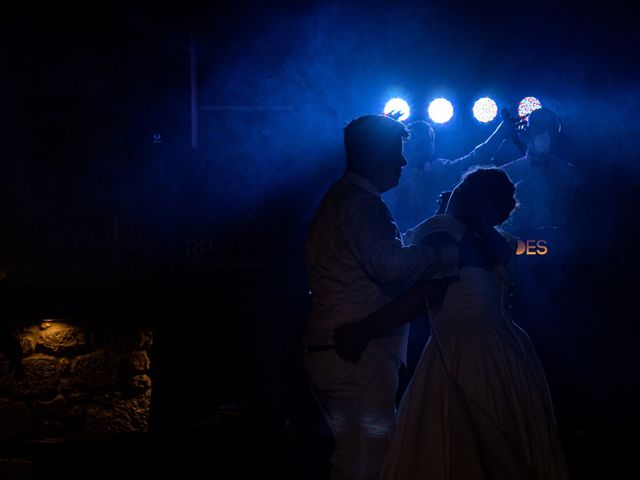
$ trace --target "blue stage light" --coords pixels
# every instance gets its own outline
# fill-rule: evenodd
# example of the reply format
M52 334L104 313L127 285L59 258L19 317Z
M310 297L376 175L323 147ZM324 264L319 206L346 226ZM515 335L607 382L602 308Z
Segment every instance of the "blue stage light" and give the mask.
M521 118L525 117L533 111L542 107L541 101L534 97L524 97L519 104L518 109L518 113Z
M431 102L428 108L428 113L430 118L436 123L442 124L448 122L452 118L453 114L453 106L450 101L444 98L437 98Z
M399 121L403 121L410 117L410 108L408 104L404 99L400 98L393 98L385 104L383 113L386 115L392 114L396 119L395 114L401 114L397 119Z
M484 97L479 99L474 103L473 110L473 114L476 119L481 122L486 123L490 122L496 117L498 112L498 108L496 102L492 99L488 97Z

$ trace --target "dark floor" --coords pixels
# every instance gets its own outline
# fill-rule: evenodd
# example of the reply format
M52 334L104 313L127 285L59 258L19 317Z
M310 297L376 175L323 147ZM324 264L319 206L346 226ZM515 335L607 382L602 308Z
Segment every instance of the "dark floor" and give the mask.
M180 425L165 425L160 431L138 434L120 434L105 438L76 437L72 438L56 438L3 446L0 456L0 479L11 480L63 478L67 480L82 479L142 479L169 478L174 479L209 478L248 478L319 479L328 478L328 458L332 443L329 438L297 438L295 434L274 435L267 438L261 433L241 428L232 428L193 423Z
M238 479L251 478L303 479L320 480L329 478L329 456L333 443L320 426L313 427L307 422L296 425L290 422L277 432L260 431L252 421L237 416L232 419L223 420L215 425L199 422L163 425L148 433L136 434L120 434L105 438L78 437L62 439L52 439L3 446L1 457L21 460L0 464L0 476L8 480L65 478L69 480L80 479L222 478ZM622 425L592 425L583 431L563 432L574 480L581 479L628 478L626 471L632 466L637 447L634 431L626 431Z

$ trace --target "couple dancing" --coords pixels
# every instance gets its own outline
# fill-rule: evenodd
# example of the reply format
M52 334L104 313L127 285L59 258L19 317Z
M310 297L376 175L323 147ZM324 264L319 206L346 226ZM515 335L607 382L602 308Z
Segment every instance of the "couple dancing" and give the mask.
M333 434L332 479L467 479L567 479L568 475L544 372L528 336L511 319L508 306L515 248L494 227L506 221L516 205L514 185L502 170L495 168L478 169L467 174L453 190L445 214L431 217L415 228L412 245L403 246L400 233L380 194L396 186L406 162L401 151L408 133L404 125L386 116L366 115L353 120L343 129L347 163L345 175L326 192L310 229L305 252L312 304L304 341L304 364L313 392ZM428 308L432 325L432 333L396 413L399 366L406 361L408 323Z

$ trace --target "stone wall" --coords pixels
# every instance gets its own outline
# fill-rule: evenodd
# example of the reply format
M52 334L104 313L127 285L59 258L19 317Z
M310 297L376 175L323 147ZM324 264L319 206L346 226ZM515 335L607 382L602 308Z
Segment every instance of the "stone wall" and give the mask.
M12 371L7 357L0 354L0 440L48 438L79 434L98 434L147 431L148 427L151 393L151 355L152 335L148 328L116 328L88 327L66 321L54 320L27 324L14 329L13 333L21 344L23 375Z

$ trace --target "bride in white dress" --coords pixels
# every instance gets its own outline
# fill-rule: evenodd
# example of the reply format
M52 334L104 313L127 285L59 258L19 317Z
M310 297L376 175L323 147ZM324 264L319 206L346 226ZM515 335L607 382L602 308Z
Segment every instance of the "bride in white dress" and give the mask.
M432 217L415 228L413 242L429 244L430 239L450 235L459 241L470 228L491 239L496 248L495 263L492 268L464 267L459 270L459 279L449 285L443 297L436 301L432 297L429 306L432 335L425 347L399 408L396 427L381 476L382 480L490 480L551 480L568 478L568 471L562 446L558 436L552 404L543 368L528 335L511 318L509 303L515 264L514 245L509 246L508 236L492 228L506 221L515 206L514 187L505 172L496 168L483 168L469 173L453 192L445 214ZM390 320L394 302L386 307L388 320L382 315L373 322L379 326L390 321L398 323L412 318ZM372 324L369 318L361 324Z
M382 479L462 479L548 480L569 478L564 453L559 440L550 396L544 371L529 337L511 318L510 301L515 255L511 255L509 261L497 263L492 270L475 267L460 268L459 281L451 284L441 302L430 308L432 335L423 352L410 384L401 402L396 429L382 474ZM491 168L472 171L453 191L446 213L428 219L415 229L414 242L428 241L430 235L444 231L459 240L471 224L490 235L498 233L492 227L506 221L515 205L513 184L502 170Z

